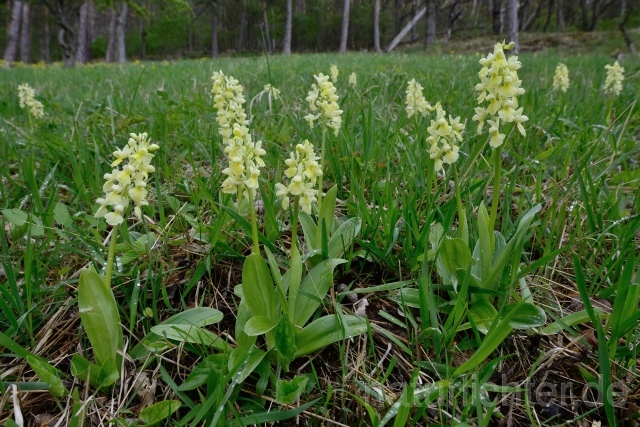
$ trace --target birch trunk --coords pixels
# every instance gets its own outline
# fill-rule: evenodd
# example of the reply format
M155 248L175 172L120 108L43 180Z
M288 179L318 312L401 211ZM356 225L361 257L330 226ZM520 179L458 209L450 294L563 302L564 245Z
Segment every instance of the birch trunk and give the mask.
M518 29L518 0L508 0L507 10L508 20L508 31L509 41L514 43L513 53L516 54L519 52Z
M107 63L111 63L115 61L116 41L116 30L117 12L114 8L109 11L108 37L108 43L107 47L105 60Z
M436 40L437 29L436 25L436 15L437 11L436 4L436 0L427 0L427 27L426 34L425 47L435 42Z
M20 28L22 12L23 2L19 0L14 0L12 10L10 24L8 28L8 40L3 57L4 61L10 64L14 62L17 54L19 38L20 38Z
M30 63L30 48L31 44L30 29L30 3L24 2L22 8L22 18L20 36L20 41L21 61L24 63Z
M287 55L291 54L292 27L292 0L286 0L286 15L285 28L285 32L283 40L283 54Z
M381 5L380 4L380 0L375 0L374 5L374 23L373 21L374 29L374 48L375 52L381 52L380 41L380 36L379 21Z
M347 50L348 33L349 25L350 4L350 0L344 0L343 16L342 25L340 47L339 52L344 54Z
M116 59L118 63L122 63L126 62L126 47L125 38L126 30L125 32L128 13L128 6L126 2L122 2L120 5L120 10L116 22L116 27L115 31L116 37Z
M411 29L424 15L426 13L427 7L423 7L416 15L413 20L406 25L396 36L388 46L386 50L387 52L391 52L402 40L409 32Z
M76 62L81 64L85 64L88 60L89 46L89 0L85 0L80 10L78 33L78 46L76 54Z

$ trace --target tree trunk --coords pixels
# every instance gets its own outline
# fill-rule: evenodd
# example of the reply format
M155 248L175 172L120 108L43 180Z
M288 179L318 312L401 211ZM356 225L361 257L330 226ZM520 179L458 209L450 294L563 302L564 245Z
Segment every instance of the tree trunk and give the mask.
M546 33L550 24L553 11L553 1L555 0L548 0L548 5L547 16L543 29L543 33Z
M73 38L73 34L69 34L69 31L66 30L65 27L61 27L58 33L58 41L62 49L63 53L63 61L66 67L72 67L74 64L74 56L72 42Z
M292 26L292 0L286 0L286 10L285 31L283 41L283 54L288 55L292 54L291 53Z
M128 4L125 2L120 2L120 10L116 22L116 27L115 31L116 37L116 60L118 63L122 63L126 62L126 45L125 41L126 29L126 24L128 13Z
M142 60L146 60L146 36L147 38L146 23L144 17L141 21L140 27L141 43L141 58Z
M590 24L589 26L589 21L588 4L587 0L580 0L581 13L582 23L582 27L583 31L588 31ZM592 1L596 1L598 0L594 0Z
M349 22L350 6L351 0L344 0L343 16L342 25L340 47L339 52L344 54L347 50L348 32L349 26Z
M212 57L217 58L219 53L218 38L218 16L217 3L215 0L213 1L212 24Z
M565 27L564 17L563 15L564 11L563 4L563 0L557 0L557 31L564 31Z
M636 55L637 53L634 45L632 40L629 36L627 32L626 25L632 13L633 13L634 5L632 4L630 8L626 11L622 21L620 25L620 29L626 44L629 50L632 55Z
M111 63L115 61L116 45L116 25L118 12L114 9L109 10L108 38L108 42L105 61L108 63Z
M427 8L425 5L416 15L415 18L404 27L397 35L392 41L389 45L386 50L387 52L391 52L402 40L409 32L411 29L423 16L426 12Z
M508 0L507 12L508 18L508 32L509 40L514 43L513 53L517 54L519 52L518 29L518 0Z
M374 28L374 48L375 52L381 52L380 41L380 33L379 24L380 10L381 6L380 4L380 0L374 0L374 23L373 21Z
M8 40L3 57L4 61L10 64L15 61L18 48L18 44L20 37L20 28L22 12L23 2L19 0L14 0L13 4L10 24L8 28Z
M89 6L90 0L86 0L81 7L80 11L78 33L78 45L76 55L76 62L81 64L85 64L88 60L89 46Z
M415 17L416 11L416 0L412 0L411 5L411 15L412 21ZM413 43L415 42L416 34L416 28L414 25L411 30L411 43Z
M241 24L240 33L237 45L237 51L241 51L243 49L246 26L247 0L243 0L243 4L241 16Z
M272 53L272 45L270 35L268 17L267 8L267 4L265 0L263 3L263 11L265 31L265 37L266 49L269 54Z
M436 15L437 11L436 2L438 0L427 0L426 38L425 39L425 49L430 44L434 43L436 40L437 29L436 25Z
M501 34L503 31L503 0L493 0L492 17L492 29L494 34Z
M21 61L24 63L30 63L30 48L31 44L30 29L31 25L30 14L30 3L24 2L22 8L22 15L21 30L20 39Z
M41 35L40 47L41 53L41 60L44 60L47 64L51 62L50 53L50 39L51 37L50 30L49 11L45 6L44 10L43 25Z

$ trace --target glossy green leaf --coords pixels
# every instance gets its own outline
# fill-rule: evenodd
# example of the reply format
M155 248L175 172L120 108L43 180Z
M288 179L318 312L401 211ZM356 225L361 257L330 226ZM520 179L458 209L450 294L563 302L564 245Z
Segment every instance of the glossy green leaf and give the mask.
M275 330L275 347L279 355L279 359L285 371L288 371L290 362L295 358L296 352L296 346L293 326L288 317L285 315L280 318Z
M297 376L290 380L278 380L276 384L276 401L281 404L290 405L294 404L303 393L304 393L306 385L309 379L306 375Z
M248 306L244 297L242 297L238 306L236 315L235 330L235 337L236 343L240 346L246 346L253 345L256 341L256 337L247 335L244 329L245 329L246 323L253 317L251 311Z
M108 387L115 383L120 377L118 368L112 359L107 359L100 367L97 373L96 380L100 387Z
M333 271L336 266L347 262L341 259L330 259L321 262L312 269L306 276L302 282L297 296L295 309L290 314L293 318L293 324L302 328L315 312L326 295L329 289L333 284Z
M26 359L32 369L41 380L49 384L49 390L52 395L56 397L61 398L68 395L68 391L64 386L60 378L59 371L54 367L30 355L26 357Z
M254 316L249 319L245 324L244 329L245 333L249 336L258 336L266 333L270 331L276 327L277 323L271 319L261 316Z
M276 318L275 314L276 302L274 295L275 288L270 271L264 259L258 254L251 254L246 259L243 265L242 277L243 291L244 297L249 308L254 316L259 316L274 319Z
M120 367L122 356L117 353L123 348L122 328L120 324L120 318L116 301L111 290L107 288L101 276L91 269L84 269L80 274L78 286L78 297L79 315L82 323L92 347L97 364L101 365L109 359L113 360L116 366Z
M335 185L329 189L323 198L318 218L316 237L315 248L322 248L322 237L321 233L323 221L327 232L327 236L331 235L335 213L335 209L338 187Z
M318 229L314 221L309 214L303 211L299 211L299 221L302 228L305 239L305 243L307 247L309 252L316 250L320 250L320 246L316 244Z
M211 346L221 351L228 351L230 348L228 344L224 340L213 333L205 329L190 325L170 324L163 324L152 327L151 332L167 339L179 342L186 342L207 347Z
M348 249L352 244L354 240L359 234L362 222L359 218L354 217L346 221L334 232L329 241L328 246L328 254L329 258L341 258L344 254L346 249Z
M452 283L457 292L457 277L455 273L457 269L468 269L471 262L471 253L466 243L460 238L450 239L452 238L447 238L441 243L437 260L437 268L439 273L446 283Z
M491 266L493 257L493 247L492 240L493 230L491 227L491 222L484 203L481 203L478 212L478 241L480 261L481 273L479 277L486 286L484 279L488 276L491 270Z
M211 355L202 360L189 374L186 380L182 383L178 389L180 391L187 391L195 389L206 383L209 373L214 370L223 375L225 375L228 370L227 366L229 357L228 354L221 353L223 354L217 354Z
M228 365L229 371L231 373L239 373L235 380L238 383L243 382L260 364L267 354L267 353L252 345L250 346L237 346L230 354Z
M481 333L486 334L491 324L495 319L498 313L489 300L485 299L481 299L472 303L468 310L468 314L473 320L477 328Z
M547 320L546 312L541 308L533 304L524 302L522 303L517 303L507 304L504 309L503 313L507 314L512 311L515 311L511 318L510 325L515 329L528 329L538 327L544 325Z
M139 419L148 426L154 425L165 419L169 418L173 413L180 409L182 403L177 400L165 400L157 403L144 409L140 412Z
M97 379L97 375L100 370L99 366L90 362L79 354L73 354L71 361L71 374L76 378L88 383L92 386L98 388L100 385Z
M589 322L591 320L589 315L585 309L576 312L563 317L559 320L552 323L541 330L541 333L549 335L557 334L559 332L569 327ZM603 315L602 309L598 308L594 308L594 312L595 311L599 312L599 315Z
M296 334L296 357L313 352L341 340L367 333L368 329L367 323L365 319L351 315L340 316L334 314L321 317L308 325Z

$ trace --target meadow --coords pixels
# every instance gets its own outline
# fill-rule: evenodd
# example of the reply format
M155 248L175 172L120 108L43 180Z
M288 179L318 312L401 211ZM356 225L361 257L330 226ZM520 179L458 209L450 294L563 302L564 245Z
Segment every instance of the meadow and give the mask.
M479 60L494 49L490 42L477 54L307 55L144 62L119 66L98 64L69 69L53 66L0 69L0 227L0 422L9 425L248 425L269 423L336 426L433 425L545 425L638 422L638 358L639 330L640 161L640 60L624 57L625 79L619 96L602 91L611 57L597 53L568 56L552 52L520 53L522 89L517 106L523 107L525 136L514 123L502 123L506 136L500 148L490 147L489 123L477 134ZM212 75L219 70L243 85L249 132L265 151L257 188L240 195L221 191L229 161L212 93ZM140 218L125 209L123 222L115 228L95 216L115 151L124 149L131 134L146 134L155 145ZM437 112L408 115L405 107L407 84L413 78L422 86L426 100L462 122L457 162L437 168L430 154L429 128ZM285 207L275 184L287 184L290 152L307 139L314 145L322 171L323 199L304 212L298 195ZM309 92L319 72L328 75L333 64L340 70L335 86L342 118L338 133L309 125ZM28 82L44 106L44 118L35 118L19 106L17 86ZM566 63L571 83L566 93L552 89L557 63Z

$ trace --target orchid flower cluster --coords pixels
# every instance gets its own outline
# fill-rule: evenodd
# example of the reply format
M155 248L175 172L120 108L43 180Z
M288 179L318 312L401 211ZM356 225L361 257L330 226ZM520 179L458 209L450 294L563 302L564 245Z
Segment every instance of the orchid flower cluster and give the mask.
M452 164L458 160L459 156L459 148L458 144L462 139L462 134L465 128L464 124L460 122L460 117L453 118L450 114L447 121L446 112L438 102L435 107L436 113L436 119L431 121L431 123L427 130L429 134L427 140L430 144L430 158L435 161L434 170L439 172L443 167L443 163Z
M419 114L424 117L435 110L426 100L423 94L423 87L413 78L408 84L406 91L406 107L407 117L411 117L415 114Z
M354 72L352 72L349 77L349 78L348 82L350 87L355 88L357 85L357 74Z
M559 90L563 92L567 92L570 83L569 80L569 72L567 66L563 63L559 63L556 68L555 73L553 79L553 88L554 92Z
M37 119L41 119L44 115L43 104L39 101L35 99L35 93L34 89L30 87L29 83L25 83L18 86L19 106L23 109L28 107L30 115Z
M274 100L275 99L279 99L281 91L277 88L271 86L273 85L270 84L266 84L265 86L264 84L263 92L270 93Z
M306 213L310 214L312 205L316 200L318 190L313 187L319 182L317 178L322 176L322 170L313 146L307 139L301 144L297 144L295 151L290 153L290 158L284 162L288 167L284 173L288 180L287 186L281 183L276 183L276 197L282 197L282 205L283 209L287 208L289 204L289 196L300 197L299 201L299 205Z
M620 66L619 62L615 61L613 65L608 64L604 66L607 71L606 79L603 88L606 94L611 93L616 96L620 94L622 90L622 83L624 80L624 68Z
M312 90L308 92L306 100L309 104L312 113L308 114L305 118L309 123L312 129L315 121L319 119L322 125L333 130L336 137L340 129L342 122L341 116L343 112L339 107L338 102L338 97L335 86L329 81L329 77L321 73L314 76L316 83L312 84Z
M135 204L134 212L137 218L141 220L141 207L149 204L146 198L148 194L147 186L149 174L156 170L150 163L154 156L153 152L160 148L157 144L149 142L147 133L136 134L131 133L127 144L120 150L116 150L113 154L115 159L110 165L114 168L111 173L106 173L104 177L106 181L103 186L104 196L95 201L101 205L93 217L99 218L104 217L107 223L112 226L120 225L124 220L124 213L131 201ZM111 212L106 207L112 207ZM124 162L121 168L119 166Z
M507 59L504 50L509 50L513 48L514 42L508 44L502 43L496 44L493 52L479 61L483 67L479 73L481 82L474 88L481 93L477 98L478 104L489 103L486 107L476 107L473 120L478 122L477 132L481 135L485 120L489 125L489 133L491 137L489 143L492 148L497 148L503 144L506 135L501 132L500 124L514 122L522 136L526 135L525 129L521 124L529 119L523 113L523 107L518 108L517 96L524 94L525 90L521 86L522 81L518 77L517 70L522 66L517 57L513 55Z
M335 65L331 65L330 68L331 81L335 84L336 84L338 80L339 72L338 67Z
M217 110L217 120L220 134L223 138L224 150L229 160L229 165L221 172L228 176L222 184L222 191L229 194L243 195L243 187L251 191L250 195L254 197L258 188L258 182L260 174L260 169L266 165L261 157L266 154L261 141L254 142L248 128L249 122L243 107L245 100L242 87L237 80L230 76L226 76L221 72L214 72L212 77L213 83L212 93L214 97L214 105Z

